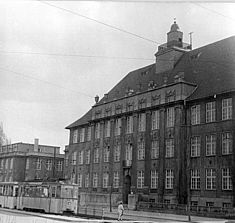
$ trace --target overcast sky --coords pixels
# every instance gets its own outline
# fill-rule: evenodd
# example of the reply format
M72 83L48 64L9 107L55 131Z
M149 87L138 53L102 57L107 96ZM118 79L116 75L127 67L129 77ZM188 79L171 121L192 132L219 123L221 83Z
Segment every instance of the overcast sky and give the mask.
M94 103L94 97L97 93L101 97L129 72L154 62L154 55L159 44L166 43L166 35L175 17L180 29L184 34L184 42L189 42L189 32L193 32L193 48L197 48L210 43L235 35L235 4L231 3L165 3L137 2L83 1L50 1L43 3L39 1L11 1L6 3L0 1L0 120L3 124L4 130L12 143L19 142L33 143L34 138L39 138L39 143L60 146L62 150L68 143L68 132L65 127L81 117Z

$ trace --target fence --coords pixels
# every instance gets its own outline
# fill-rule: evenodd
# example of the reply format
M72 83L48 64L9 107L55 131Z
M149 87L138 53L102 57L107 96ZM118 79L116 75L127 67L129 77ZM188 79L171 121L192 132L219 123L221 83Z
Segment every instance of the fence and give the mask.
M137 206L137 210L148 211L154 211L170 213L186 215L190 214L193 215L203 216L214 217L222 217L235 218L235 209L233 208L227 208L210 206L189 206L182 204L170 204L164 203L144 202L138 202Z

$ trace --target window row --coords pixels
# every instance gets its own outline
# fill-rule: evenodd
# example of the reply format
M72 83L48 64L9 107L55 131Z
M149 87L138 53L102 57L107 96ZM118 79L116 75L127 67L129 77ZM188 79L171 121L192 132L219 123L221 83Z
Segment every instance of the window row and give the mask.
M91 187L96 188L98 187L98 180L100 180L100 179L97 172L94 172L92 175L92 179L90 179L90 174L88 173L84 175L83 175L80 173L77 174L77 179L77 183L79 187L83 187L83 180L84 182L84 187L87 188L91 186ZM104 188L108 188L109 184L109 172L104 172L102 176L102 187ZM113 174L113 188L119 188L119 184L120 180L119 173L120 172L116 171ZM72 183L76 183L76 174L74 173L72 173L71 176L71 181ZM92 185L89 184L92 183ZM93 181L90 181L91 180Z
M206 102L205 111L205 122L208 123L216 121L216 101L212 101L207 103ZM227 120L232 119L232 98L227 98L222 100L222 108L221 120ZM200 124L201 122L201 106L199 105L195 105L191 107L191 124L193 125Z
M13 158L8 158L6 159L1 159L0 162L0 168L1 170L5 168L5 169L9 169L12 170L13 168L13 162L14 162Z
M225 132L221 134L221 143L222 155L227 155L232 153L233 143L233 137L231 132ZM216 155L217 139L217 135L215 134L209 134L211 135L206 135L205 140L205 152L206 156L209 156ZM195 136L191 137L191 157L199 157L201 153L201 136Z
M216 169L206 169L205 174L205 186L206 190L216 190L217 176ZM232 186L232 176L231 169L227 168L223 168L221 171L221 180L222 180L221 184L222 190L227 190L231 191L233 187ZM194 168L191 172L191 177L190 188L193 190L201 190L201 177L200 170ZM173 189L174 183L174 174L173 169L167 169L165 172L165 189ZM150 177L151 177L150 188L153 189L158 189L159 185L159 174L157 170L151 170ZM145 175L144 170L138 170L137 173L137 188L141 189L144 187ZM109 182L109 172L104 172L102 178L102 188L108 188ZM115 171L113 175L113 188L118 188L120 179L119 172ZM99 181L98 173L93 173L92 184L91 186L94 188L98 187L98 179ZM85 188L88 188L90 183L90 177L89 173L84 176L84 182ZM80 172L77 176L77 184L82 188L83 176ZM71 180L74 184L76 181L76 177L74 172L71 176Z
M47 159L45 163L46 164L44 164L42 159L38 158L36 161L36 170L41 170L42 168L42 166L43 164L45 169L46 167L46 170L51 171L53 166L53 160L51 159ZM60 160L55 162L57 172L58 171L62 171L63 169L63 161ZM29 168L29 167L30 163L29 165L30 160L28 159L26 159L26 170L30 169Z
M96 188L98 187L98 180L102 180L102 187L104 188L108 188L109 184L109 172L105 172L102 174L102 178L99 178L99 174L95 171L92 175L92 179L90 179L90 174L88 173L84 175L82 173L78 173L77 176L77 183L79 187L83 187L83 179L84 181L84 187L87 188L91 186L91 187ZM173 180L174 178L172 169L168 170L166 170L165 175L165 189L173 189ZM159 176L157 170L152 170L151 173L151 186L150 184L151 189L156 189L158 188ZM143 169L139 171L137 171L137 188L141 189L142 188L144 187L144 178L145 178ZM120 175L118 171L114 171L113 176L113 188L119 188L120 179ZM72 183L76 183L76 177L75 173L71 173L71 181ZM92 185L89 184L92 183Z
M80 165L86 164L90 164L91 150L87 150L85 151L73 152L71 158L71 163L72 165L76 165L77 163ZM175 139L171 138L170 139L166 139L165 144L166 149L165 152L165 156L166 158L170 158L174 157L174 140ZM145 142L146 141L142 140L137 143L137 160L144 160L145 158ZM158 140L154 140L152 141L151 142L151 159L155 159L159 158L159 142ZM114 146L113 157L113 161L116 162L120 162L121 154L121 146L122 145L118 144ZM132 155L133 145L130 143L125 146L125 151L124 160L131 161L132 159ZM110 147L108 146L103 148L103 163L110 162ZM95 147L93 153L93 163L99 163L100 161L100 147ZM65 160L65 165L68 166L68 157L66 157Z
M91 126L86 127L88 128L83 127L83 128L73 130L72 133L73 134L72 137L72 143L76 143L80 142L91 141Z
M205 174L205 180L206 190L216 190L217 179L217 175L216 171L218 170L210 168L212 169L206 169ZM232 190L232 180L231 169L227 168L223 168L222 170L221 168L221 177L222 181L221 186L222 184L222 190ZM199 169L193 169L195 170L191 170L191 189L194 190L200 190L201 188L201 173Z
M86 142L91 140L91 127L89 126L85 131L85 127L80 129L80 130L77 129L72 132L72 141L73 143L84 142L85 140L85 132L87 132ZM169 127L173 127L175 123L175 111L174 107L168 107L166 111L166 126ZM156 110L151 112L151 129L154 130L159 129L160 123L160 114L159 110ZM138 115L138 131L143 133L146 129L146 113L141 113L139 114ZM125 134L129 134L133 133L134 130L133 115L131 115L126 117L126 125ZM118 137L121 133L122 125L121 118L119 118L114 120L114 135ZM112 121L108 120L104 122L104 137L110 137L111 131L111 122ZM99 122L95 124L95 139L97 139L101 138L101 126L100 122Z

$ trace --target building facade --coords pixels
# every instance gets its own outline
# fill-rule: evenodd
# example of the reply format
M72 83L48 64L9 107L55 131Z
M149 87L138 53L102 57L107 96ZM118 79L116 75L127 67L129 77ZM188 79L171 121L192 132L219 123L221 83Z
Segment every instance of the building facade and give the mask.
M96 96L96 104L82 117L67 127L70 131L69 143L65 151L65 175L66 179L79 185L81 193L91 196L111 196L112 202L121 199L128 204L128 196L135 195L140 200L165 203L210 206L221 206L226 207L235 205L234 194L234 138L234 101L235 77L234 73L235 37L231 37L194 50L191 49L191 45L183 42L183 35L175 21L167 35L167 43L160 45L156 54L156 62L150 65L131 72L100 100Z
M60 148L55 146L41 145L38 144L38 139L35 139L34 144L22 143L16 143L8 145L2 146L0 152L0 182L18 182L39 180L44 181L53 179L62 179L63 175L64 155L60 153Z

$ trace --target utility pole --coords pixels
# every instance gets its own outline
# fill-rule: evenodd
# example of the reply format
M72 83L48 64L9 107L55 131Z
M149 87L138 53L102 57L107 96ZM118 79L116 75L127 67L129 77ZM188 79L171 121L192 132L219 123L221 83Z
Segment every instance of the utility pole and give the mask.
M52 178L55 179L55 165L56 151L56 147L54 148L53 161L53 169Z
M193 32L191 32L189 33L190 39L190 44L192 50L192 36Z

